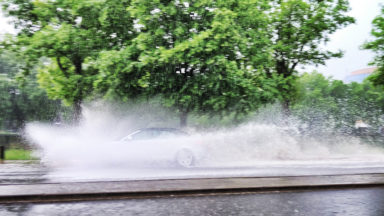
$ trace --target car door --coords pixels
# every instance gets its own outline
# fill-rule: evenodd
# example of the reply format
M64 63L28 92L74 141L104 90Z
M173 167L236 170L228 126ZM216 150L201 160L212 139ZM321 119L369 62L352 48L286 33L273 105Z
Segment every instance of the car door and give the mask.
M140 130L135 132L123 139L124 144L129 146L129 152L128 154L131 159L138 161L152 161L165 160L170 159L170 155L173 155L173 152L169 150L169 143L163 138L167 136L161 132L163 131L155 130Z

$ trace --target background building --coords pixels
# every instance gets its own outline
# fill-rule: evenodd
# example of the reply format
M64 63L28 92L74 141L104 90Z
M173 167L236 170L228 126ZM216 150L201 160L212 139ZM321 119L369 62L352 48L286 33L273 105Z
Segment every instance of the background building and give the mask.
M370 67L372 68L367 68L354 71L349 74L344 80L345 83L357 82L360 83L370 75L376 70L376 67Z

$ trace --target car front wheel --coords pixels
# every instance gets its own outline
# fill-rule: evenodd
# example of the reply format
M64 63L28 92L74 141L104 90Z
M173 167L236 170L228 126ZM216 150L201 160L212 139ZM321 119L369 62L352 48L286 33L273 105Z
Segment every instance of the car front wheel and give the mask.
M177 165L188 168L193 166L195 162L195 158L192 152L193 151L191 151L187 149L180 149L176 154L175 160L176 160Z

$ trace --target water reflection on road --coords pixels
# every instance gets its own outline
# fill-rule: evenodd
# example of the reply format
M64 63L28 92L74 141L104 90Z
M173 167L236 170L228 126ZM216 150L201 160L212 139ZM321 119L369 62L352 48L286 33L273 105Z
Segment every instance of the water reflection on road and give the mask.
M211 166L188 168L166 167L161 166L145 167L120 166L90 167L79 167L57 168L44 166L37 161L33 162L7 162L0 164L0 184L22 184L48 182L97 181L120 180L136 180L161 179L209 178L238 177L261 177L284 176L328 175L359 174L384 173L384 161L346 161L336 160L334 161L261 161L253 165L247 165L237 164L217 166Z
M0 163L0 184L29 184L38 183L46 181L46 174L48 173L48 169L37 161L4 161Z
M58 216L81 216L90 215L94 216L137 215L176 216L183 215L187 216L192 215L215 215L254 216L261 215L265 216L269 215L312 216L332 216L337 215L360 216L375 216L384 214L384 188L367 188L365 189L331 190L298 192L269 193L253 194L241 194L208 196L164 198L110 201L103 201L72 203L40 204L26 204L0 205L0 215L8 216L49 216L53 215Z
M361 189L325 190L297 192L239 194L225 195L163 198L149 199L123 200L48 204L24 204L0 205L0 216L47 216L54 215L77 216L90 215L94 216L135 215L237 215L299 215L323 216L332 215L354 215L359 216L384 215L384 188L365 188ZM384 162L378 161L356 161L338 160L332 161L267 161L252 165L230 164L219 166L199 167L188 169L169 167L134 168L121 166L116 167L93 167L49 168L37 162L7 162L0 164L0 184L31 184L41 182L91 181L125 179L161 179L226 177L285 176L347 174L378 173L384 173Z

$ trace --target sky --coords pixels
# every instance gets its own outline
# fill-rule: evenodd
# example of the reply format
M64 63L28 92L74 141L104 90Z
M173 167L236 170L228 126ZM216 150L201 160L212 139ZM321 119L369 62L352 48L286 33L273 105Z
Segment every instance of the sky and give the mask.
M370 33L372 27L371 23L374 18L380 14L380 5L384 5L384 0L350 0L351 11L348 14L356 18L356 23L349 26L334 33L331 37L331 41L326 46L327 49L334 50L344 50L344 58L332 59L327 61L325 66L315 67L311 66L307 66L300 70L309 72L316 70L327 76L332 76L333 78L342 80L353 71L369 67L368 63L373 59L374 55L371 51L365 50L361 50L360 47L365 41L372 40ZM13 28L8 24L6 19L2 16L0 11L0 36L6 33L14 33Z
M326 46L327 49L334 50L340 50L344 51L344 56L341 58L332 59L327 61L325 66L316 67L306 67L305 71L309 71L316 70L327 76L331 76L334 78L343 80L351 72L369 67L368 63L373 60L374 54L368 50L361 50L360 47L364 42L374 39L370 35L372 28L372 21L380 12L380 5L384 5L384 0L350 0L350 4L351 10L348 14L356 19L356 23L337 31L330 37L331 41Z
M2 36L6 33L14 33L14 30L12 26L8 23L10 19L4 18L2 11L0 9L0 36Z

